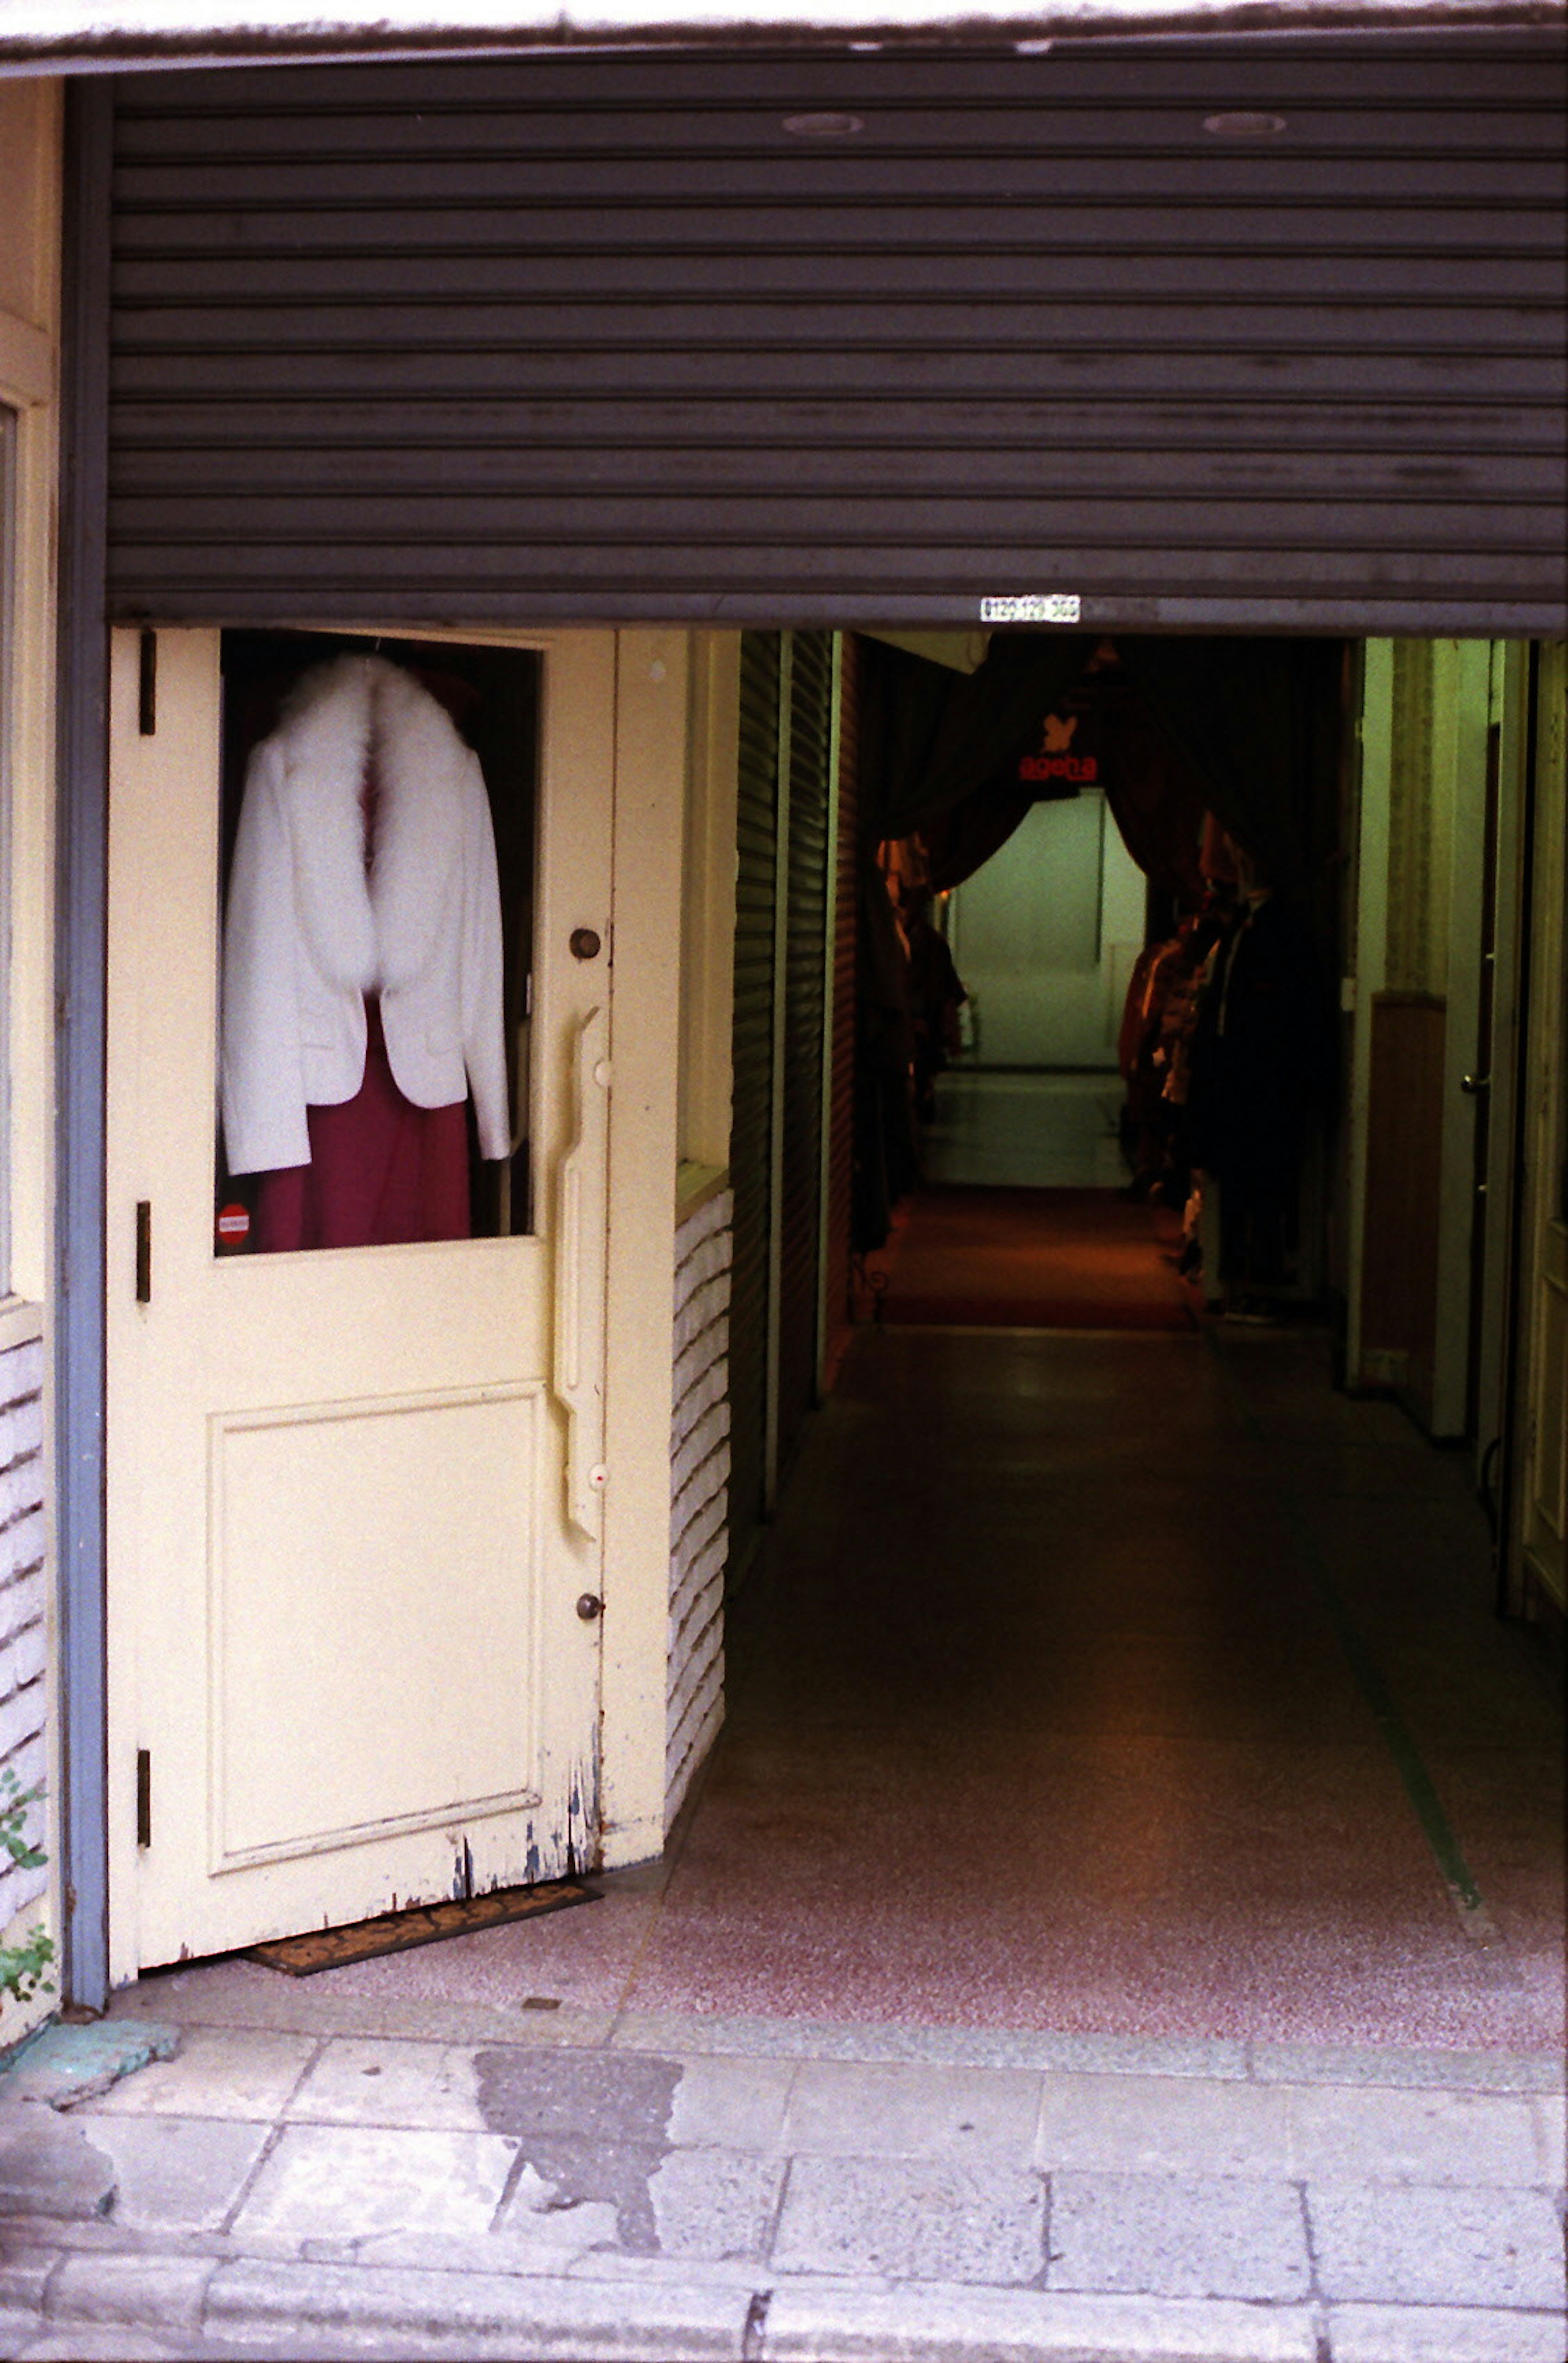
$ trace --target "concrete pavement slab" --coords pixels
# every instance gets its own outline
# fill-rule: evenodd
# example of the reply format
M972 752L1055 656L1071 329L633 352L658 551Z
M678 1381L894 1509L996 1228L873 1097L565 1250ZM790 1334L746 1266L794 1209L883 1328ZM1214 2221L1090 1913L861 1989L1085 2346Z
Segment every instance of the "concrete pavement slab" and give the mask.
M1544 2308L1562 2304L1563 2291L1562 2234L1555 2211L1546 2195L1534 2191L1464 2190L1440 2187L1340 2185L1307 2188L1309 2228L1322 2291L1330 2301L1372 2301L1408 2304Z
M713 2145L766 2151L776 2147L784 2125L785 2107L797 2069L795 2062L783 2058L738 2058L717 2055L684 2056L667 2126L668 2139L676 2146Z
M1043 2269L1044 2190L1038 2177L1001 2168L969 2168L944 2161L799 2157L792 2162L773 2255L777 2272L880 2275L897 2280L1029 2285L1039 2281Z
M1568 2110L1561 2097L1542 2098L1533 2102L1532 2116L1540 2170L1534 2179L1550 2189L1561 2191L1568 2180Z
M1304 2301L1310 2288L1311 2269L1299 2190L1292 2183L1237 2178L1063 2173L1051 2177L1048 2287L1054 2289L1157 2294L1175 2297Z
M336 2037L326 2043L282 2111L288 2122L418 2127L438 2130L482 2132L487 2129L478 2101L474 2053L472 2047L384 2038Z
M266 2125L245 2122L111 2114L91 2117L92 2139L111 2159L118 2186L113 2212L116 2225L128 2230L215 2231L222 2227L261 2156L270 2131Z
M177 2053L142 2067L139 2072L126 2077L92 2105L94 2114L230 2118L270 2123L284 2108L320 2046L313 2036L253 2030L227 2030L198 2027L185 2030Z
M92 2139L85 2124L63 2118L44 2101L10 2102L0 2107L0 2218L23 2216L95 2217L106 2213L114 2201L117 2178L106 2146Z
M1441 2308L1347 2305L1331 2309L1330 2335L1334 2363L1562 2363L1568 2319L1563 2311L1538 2313L1486 2308Z
M786 2161L736 2148L673 2148L649 2180L659 2253L671 2258L762 2258L765 2254L778 2213Z
M1264 2179L1287 2177L1293 2169L1288 2097L1279 2088L1156 2077L1064 2075L1045 2080L1034 2160L1040 2169L1148 2173L1234 2174Z
M1529 2097L1380 2088L1280 2087L1288 2095L1294 2170L1309 2180L1526 2187L1541 2180L1534 2112Z
M764 2363L1314 2363L1319 2352L1309 2309L983 2289L885 2292L818 2285L775 2287L753 2353Z
M501 2224L484 2235L455 2235L416 2229L348 2236L311 2237L294 2245L303 2260L335 2265L372 2265L431 2272L477 2271L556 2276L583 2269L592 2273L614 2249L616 2221L614 2209L592 2202L561 2212L542 2204L539 2213L514 2206ZM549 2188L539 2186L546 2201Z
M711 2286L753 2291L762 2279L756 2256L631 2255L616 2246L614 2211L589 2203L562 2214L509 2213L502 2224L480 2241L417 2233L372 2235L353 2242L306 2241L298 2251L303 2261L350 2266L362 2265L431 2272L484 2272L656 2284L671 2289Z
M500 2136L441 2130L295 2124L284 2129L234 2222L234 2235L241 2241L353 2240L379 2233L419 2231L480 2238L485 2234L502 2198L517 2146Z
M811 2061L800 2065L791 2091L783 2143L792 2153L889 2158L951 2158L964 2163L997 2162L1025 2169L1030 2162L1042 2091L1042 2077L1029 2071Z

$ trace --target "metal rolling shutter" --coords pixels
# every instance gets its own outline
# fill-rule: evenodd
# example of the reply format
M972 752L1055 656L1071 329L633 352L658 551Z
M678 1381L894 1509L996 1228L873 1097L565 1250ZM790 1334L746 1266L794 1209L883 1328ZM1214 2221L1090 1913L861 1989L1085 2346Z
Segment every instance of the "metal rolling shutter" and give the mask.
M976 50L544 56L133 74L116 84L109 516L112 612L175 621L681 617L710 624L972 623L987 594L1075 594L1089 626L1546 635L1564 629L1562 32L1543 27L1056 41L1044 55Z
M738 864L733 1032L733 1102L730 1161L734 1204L728 1368L730 1412L729 1548L732 1571L743 1568L764 1516L766 1481L774 1015L774 941L776 896L780 649L779 635L749 631L742 638L738 811Z
M779 1367L776 1420L778 1465L784 1467L808 1411L818 1398L817 1333L823 1106L823 1039L829 864L828 833L830 733L832 716L833 635L817 632L794 634L791 644L787 858L788 904L784 930L783 1104L780 1225Z

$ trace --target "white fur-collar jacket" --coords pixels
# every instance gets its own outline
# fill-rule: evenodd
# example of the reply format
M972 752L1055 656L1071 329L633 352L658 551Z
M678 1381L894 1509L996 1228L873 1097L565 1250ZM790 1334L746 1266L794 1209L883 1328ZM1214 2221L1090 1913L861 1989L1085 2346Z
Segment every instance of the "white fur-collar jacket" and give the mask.
M493 824L480 765L440 706L412 676L377 656L347 655L310 672L297 686L275 731L255 749L248 771L228 899L224 946L221 1097L228 1168L236 1174L308 1164L307 1105L348 1102L362 1083L366 1048L366 995L378 994L390 1068L403 1095L423 1108L461 1103L472 1088L482 1156L500 1159L511 1148L504 1032L502 927ZM361 797L368 762L373 762L377 789L369 866Z

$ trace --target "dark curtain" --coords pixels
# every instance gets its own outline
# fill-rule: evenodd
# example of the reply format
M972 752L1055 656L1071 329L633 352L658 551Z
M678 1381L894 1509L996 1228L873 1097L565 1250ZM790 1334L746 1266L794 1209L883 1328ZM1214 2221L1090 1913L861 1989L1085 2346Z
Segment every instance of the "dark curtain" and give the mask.
M1199 862L1201 831L1209 799L1208 786L1157 721L1147 701L1128 684L1116 682L1106 688L1102 733L1106 751L1105 787L1106 798L1128 851L1155 888L1191 907L1201 903L1206 886Z
M1036 799L1034 790L1004 780L977 790L924 824L920 831L932 892L942 894L970 878L999 850L1023 821Z
M1208 804L1225 827L1253 858L1268 882L1307 906L1316 902L1320 880L1336 849L1344 642L1338 638L1169 638L1118 637L1120 661L1161 725L1205 784Z
M995 637L982 666L967 676L877 641L863 641L861 732L862 821L873 841L906 837L990 782L1021 754L1062 691L1083 671L1098 642L1093 636L1014 636Z

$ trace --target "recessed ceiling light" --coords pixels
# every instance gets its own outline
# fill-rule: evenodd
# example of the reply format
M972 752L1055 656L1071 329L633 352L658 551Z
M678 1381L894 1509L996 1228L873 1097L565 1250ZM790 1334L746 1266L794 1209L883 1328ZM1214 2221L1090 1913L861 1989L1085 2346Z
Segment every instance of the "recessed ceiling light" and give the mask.
M865 128L863 118L849 114L819 112L793 115L783 119L782 127L785 132L797 137L830 139L850 137L862 132Z
M1205 131L1215 136L1244 139L1277 136L1287 128L1286 118L1271 113L1240 111L1216 114L1206 118L1203 125Z

